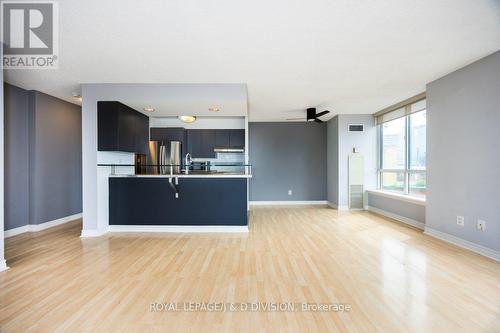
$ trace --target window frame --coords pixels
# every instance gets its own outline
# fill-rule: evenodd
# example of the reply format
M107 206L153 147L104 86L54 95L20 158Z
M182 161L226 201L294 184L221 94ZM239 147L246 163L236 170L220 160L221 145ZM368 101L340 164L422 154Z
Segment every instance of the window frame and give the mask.
M405 132L404 136L405 144L404 163L405 169L383 169L383 161L384 151L383 140L383 127L384 123L379 124L377 130L378 152L378 160L377 183L377 189L381 191L386 191L390 193L396 193L409 196L410 197L420 197L415 195L410 194L410 174L423 173L426 177L426 164L424 169L412 169L411 164L411 115L422 112L426 112L426 108L413 113L409 113L403 117L405 122ZM382 188L382 176L384 172L404 173L404 181L403 192L386 190ZM405 108L410 108L411 104L405 106ZM387 122L393 121L400 118L396 118Z

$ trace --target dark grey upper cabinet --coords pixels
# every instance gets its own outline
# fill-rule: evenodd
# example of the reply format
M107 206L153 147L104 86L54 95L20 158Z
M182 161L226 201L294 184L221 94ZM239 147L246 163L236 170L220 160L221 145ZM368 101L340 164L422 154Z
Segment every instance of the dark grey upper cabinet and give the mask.
M218 147L229 147L230 145L230 131L232 130L222 129L218 129L216 130L215 131L215 146Z
M183 143L187 142L186 141L186 130L183 128L151 128L151 140L165 142L163 143L167 144L172 141L179 141Z
M201 130L202 132L202 156L199 157L206 158L214 158L216 157L216 153L214 151L216 140L216 132L213 130L207 129Z
M245 130L243 129L231 129L230 132L230 141L229 146L233 148L234 147L244 147L245 145Z
M121 151L126 152L147 154L149 137L149 117L148 117L117 101L97 101L98 117L98 151Z
M149 154L149 117L140 113L135 114L136 120L136 133L135 140L136 140L135 144L137 153L145 154Z
M117 120L118 118L118 151L132 152L135 153L136 151L136 120L134 112L130 110L126 109L119 110Z
M217 154L213 151L216 147L223 148L240 148L245 146L245 129L196 129L194 130L187 130L187 138L188 146L187 151L195 158L215 158Z
M183 159L187 151L187 134L185 128L151 128L150 133L150 140L155 141L159 141L166 145L169 149L171 141L177 141L181 142L181 152Z
M202 139L201 130L187 130L187 152L191 154L192 157L201 158L203 154Z
M114 102L97 102L98 116L98 151L116 151L118 147L118 113L117 109L118 105Z
M188 147L187 151L195 158L215 158L215 153L214 151L216 140L215 130L205 129L195 129L191 130L187 130L187 137Z

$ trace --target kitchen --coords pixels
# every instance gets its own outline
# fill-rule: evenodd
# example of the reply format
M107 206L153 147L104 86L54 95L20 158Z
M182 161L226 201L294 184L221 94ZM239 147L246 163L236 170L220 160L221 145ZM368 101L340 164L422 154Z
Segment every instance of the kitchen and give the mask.
M197 112L195 107L179 107L180 101L176 100L176 111L163 112L168 103L164 93L167 89L161 89L163 96L148 97L148 102L132 100L125 89L121 89L123 95L95 99L97 130L97 188L98 208L97 221L99 235L106 232L135 232L139 231L154 232L248 232L248 182L252 175L251 166L248 162L247 137L248 120L241 112L228 112L223 102L207 104L203 96L204 112ZM189 105L201 93L191 91ZM193 89L193 85L184 85L180 88L187 97L186 89ZM227 87L217 87L222 95L228 91ZM224 101L224 97L216 95L211 98ZM84 225L81 236L89 235ZM142 91L133 84L133 92ZM207 85L201 88L206 93ZM84 96L83 103L88 101Z

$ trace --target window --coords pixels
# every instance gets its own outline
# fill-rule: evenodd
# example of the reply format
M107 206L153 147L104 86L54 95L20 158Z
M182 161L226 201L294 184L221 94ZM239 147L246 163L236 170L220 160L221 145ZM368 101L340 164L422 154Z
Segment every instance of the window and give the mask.
M379 154L380 158L379 169L379 189L414 196L425 197L426 191L426 119L425 100L421 100L393 111L389 115L385 114L376 118L379 125Z

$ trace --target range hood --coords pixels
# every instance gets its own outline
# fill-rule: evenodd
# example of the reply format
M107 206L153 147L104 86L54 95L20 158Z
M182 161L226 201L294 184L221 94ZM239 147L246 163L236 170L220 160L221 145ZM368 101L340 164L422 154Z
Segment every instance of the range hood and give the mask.
M244 147L215 147L214 150L215 153L244 153Z

